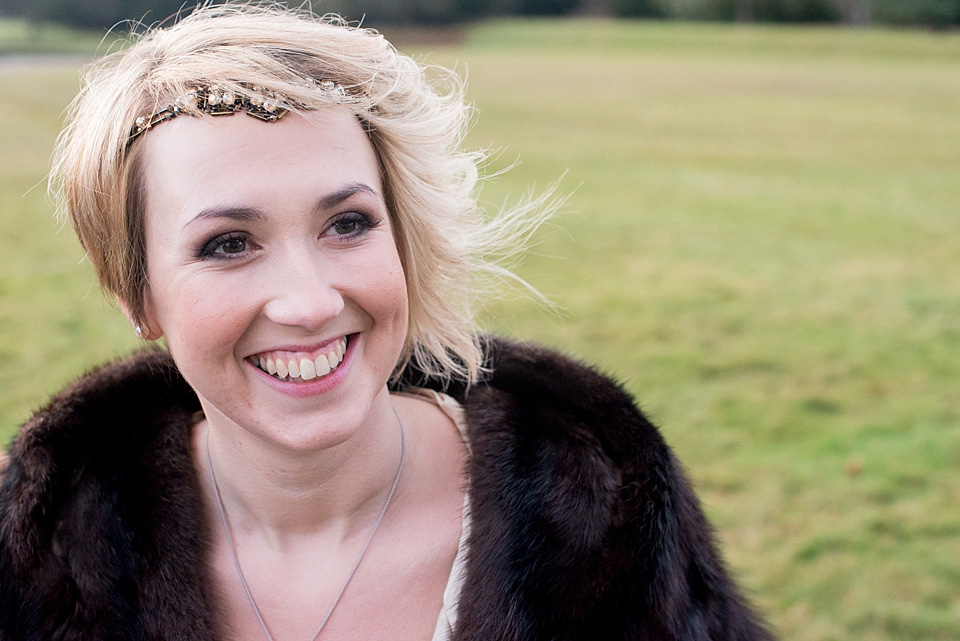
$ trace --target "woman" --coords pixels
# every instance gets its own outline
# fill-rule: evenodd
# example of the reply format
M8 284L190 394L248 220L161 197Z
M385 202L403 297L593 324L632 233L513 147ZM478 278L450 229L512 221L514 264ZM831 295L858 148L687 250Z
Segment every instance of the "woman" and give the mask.
M115 296L140 337L168 345L95 370L63 391L25 425L13 446L0 491L0 639L768 639L724 571L695 498L659 434L618 386L588 368L535 346L476 336L469 313L484 290L475 276L506 274L480 257L512 245L535 223L520 211L484 224L473 198L478 158L459 148L466 114L459 83L438 91L419 66L373 33L279 9L210 6L106 59L91 70L59 144L53 173L61 201L106 291Z

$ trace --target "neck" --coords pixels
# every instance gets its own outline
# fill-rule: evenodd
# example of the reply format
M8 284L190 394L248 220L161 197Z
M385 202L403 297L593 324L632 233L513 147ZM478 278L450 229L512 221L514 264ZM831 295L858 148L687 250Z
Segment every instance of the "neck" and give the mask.
M401 428L385 389L378 397L364 421L343 440L306 450L290 449L256 436L214 414L197 426L194 441L195 453L207 493L217 510L208 461L212 465L223 506L235 535L256 536L277 549L284 549L297 539L323 532L333 541L346 539L366 532L381 509L395 479L401 455Z

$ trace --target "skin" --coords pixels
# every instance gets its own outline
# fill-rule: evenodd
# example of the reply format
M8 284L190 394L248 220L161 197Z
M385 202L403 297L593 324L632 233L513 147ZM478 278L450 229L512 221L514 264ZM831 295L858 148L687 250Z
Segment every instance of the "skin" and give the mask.
M396 495L355 577L321 636L325 639L430 639L460 536L464 445L452 421L434 405L414 397L390 395L385 384L399 356L407 328L407 291L381 184L377 157L356 119L346 110L334 108L266 123L245 116L177 118L143 137L147 259L146 328L151 338L164 336L177 365L199 397L206 418L194 428L194 454L213 540L209 571L224 612L222 624L229 638L263 640L263 632L241 587L221 525L206 462L206 438L243 571L274 639L310 639L337 595L369 535L392 484L400 457L400 418L406 439L406 462ZM318 354L346 335L350 344L342 363L327 376L307 382L280 380L256 367L257 355Z

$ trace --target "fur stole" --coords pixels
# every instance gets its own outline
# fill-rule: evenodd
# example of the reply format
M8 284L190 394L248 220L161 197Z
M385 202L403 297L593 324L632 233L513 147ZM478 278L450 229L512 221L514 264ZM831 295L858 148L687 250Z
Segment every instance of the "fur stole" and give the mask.
M591 369L534 345L489 339L486 345L491 373L481 384L447 390L465 405L472 452L467 471L473 521L454 641L612 640L661 641L767 641L769 634L738 593L721 562L696 499L666 444L621 388ZM207 584L205 554L210 536L202 514L200 491L189 452L190 427L199 404L166 352L148 351L94 371L65 389L25 425L13 444L0 489L0 641L176 639L186 641L215 640L215 611ZM441 383L410 372L401 383L438 387Z

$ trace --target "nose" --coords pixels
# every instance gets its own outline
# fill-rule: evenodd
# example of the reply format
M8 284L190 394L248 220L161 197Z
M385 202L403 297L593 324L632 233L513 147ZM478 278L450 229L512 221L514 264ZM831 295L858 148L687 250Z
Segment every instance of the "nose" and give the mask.
M344 308L344 297L338 282L339 276L337 266L321 260L315 253L308 251L293 252L277 259L270 269L269 295L264 307L264 313L271 321L281 325L296 326L318 332L328 322L340 314Z

